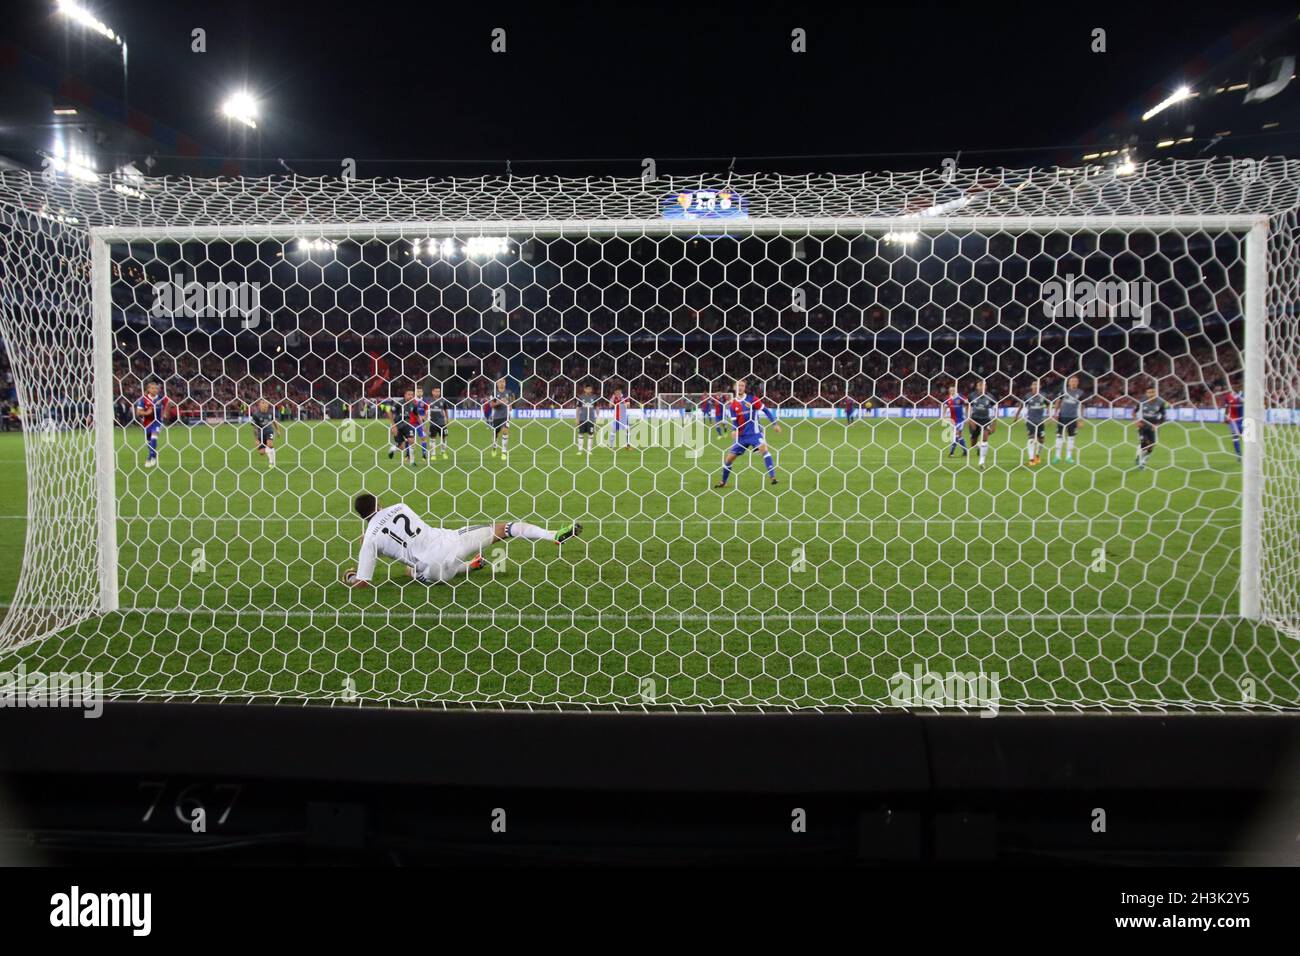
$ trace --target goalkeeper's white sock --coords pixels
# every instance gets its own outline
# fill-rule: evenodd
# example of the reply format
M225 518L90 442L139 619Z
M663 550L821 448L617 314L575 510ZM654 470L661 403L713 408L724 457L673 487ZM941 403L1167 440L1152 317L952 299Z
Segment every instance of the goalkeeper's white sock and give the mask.
M276 450L273 448L267 448L267 455L270 466L274 467L276 458Z
M988 447L987 443L981 442L979 445L979 454L981 465L985 460Z
M1032 460L1033 458L1037 457L1036 452L1036 443L1034 439L1030 439L1027 443L1027 448L1028 458Z
M516 521L507 523L506 528L506 538L517 538L534 541L554 541L557 536L555 532L548 531L535 525L525 522Z
M1067 439L1067 455L1073 457L1075 449L1075 439L1071 437Z

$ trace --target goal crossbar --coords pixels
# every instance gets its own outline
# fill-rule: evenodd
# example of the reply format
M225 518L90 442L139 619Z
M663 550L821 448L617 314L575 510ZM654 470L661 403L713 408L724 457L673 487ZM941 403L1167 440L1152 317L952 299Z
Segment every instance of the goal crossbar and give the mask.
M693 235L720 236L839 234L881 235L905 231L931 234L988 232L1043 233L1085 229L1095 231L1217 230L1245 233L1269 220L1264 215L1171 214L1167 215L1078 215L943 217L844 217L726 220L716 221L649 219L613 220L501 220L376 222L363 224L342 222L217 224L194 224L177 227L119 226L91 226L90 235L109 241L146 241L279 240L302 237L388 239L513 234L540 237L593 237Z

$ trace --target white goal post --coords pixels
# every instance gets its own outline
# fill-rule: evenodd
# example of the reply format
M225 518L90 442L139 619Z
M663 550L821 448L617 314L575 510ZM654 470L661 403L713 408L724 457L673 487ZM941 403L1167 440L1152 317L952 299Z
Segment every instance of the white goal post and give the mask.
M423 181L158 179L130 186L0 171L0 329L23 409L86 402L94 427L24 437L27 498L23 571L0 630L0 655L95 664L120 696L232 696L482 705L879 708L897 706L896 672L997 671L1017 708L1300 708L1300 252L1300 160L1147 163L1130 176L1085 169L629 179L502 179ZM313 423L284 475L249 469L247 424L204 425L163 443L191 465L141 472L140 393L148 381L197 413L265 393L344 403L402 394L399 382L456 381L463 408L498 378L543 383L517 397L514 415L568 428L580 385L629 390L633 406L689 411L734 375L764 382L791 427L788 451L776 446L782 497L735 512L659 498L668 474L689 466L711 485L726 443L697 462L654 447L630 466L569 462L545 429L512 437L512 472L481 464L491 430L473 421L439 480L364 472L345 443L385 443L363 420ZM338 603L327 588L349 546L334 499L374 484L430 508L445 505L448 525L519 518L543 524L543 509L606 496L588 566L537 565L473 590L471 606L450 598L375 610ZM1035 387L1049 398L1048 422L1076 374L1085 377L1079 467L975 482L954 460L985 461L984 439L912 430L935 422L950 385L967 397L987 378L1009 423ZM149 312L173 273L198 284L235 275L259 288L262 325ZM1171 407L1156 453L1175 456L1158 479L1132 471L1134 420L1149 383ZM880 394L867 436L818 423L854 381ZM744 198L743 215L730 218L668 215L678 198L720 190ZM149 525L163 512L210 536L211 545L174 546ZM1220 402L1240 391L1239 479ZM764 571L712 571L731 547ZM827 570L806 572L788 556L816 546ZM692 239L718 244L720 264L690 257ZM1072 463L1076 433L1058 428L1055 451ZM152 561L191 567L164 581ZM478 513L477 506L528 510L523 515ZM1100 290L1110 280L1137 303Z

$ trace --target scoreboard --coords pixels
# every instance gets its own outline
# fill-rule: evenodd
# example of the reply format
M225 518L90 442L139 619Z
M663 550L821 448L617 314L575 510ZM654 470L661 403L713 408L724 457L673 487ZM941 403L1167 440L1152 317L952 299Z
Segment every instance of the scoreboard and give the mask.
M748 218L748 204L745 198L733 190L725 189L703 189L674 192L661 199L661 210L664 219L709 220L733 220Z

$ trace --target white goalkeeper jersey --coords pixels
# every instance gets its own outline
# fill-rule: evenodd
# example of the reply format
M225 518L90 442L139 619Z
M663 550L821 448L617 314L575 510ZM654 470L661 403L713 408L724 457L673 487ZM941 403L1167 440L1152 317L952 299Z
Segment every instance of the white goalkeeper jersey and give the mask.
M368 582L373 579L378 556L389 558L416 569L426 560L438 537L438 531L429 527L414 511L404 504L400 503L379 510L371 519L364 534L358 557L356 575L358 580Z

